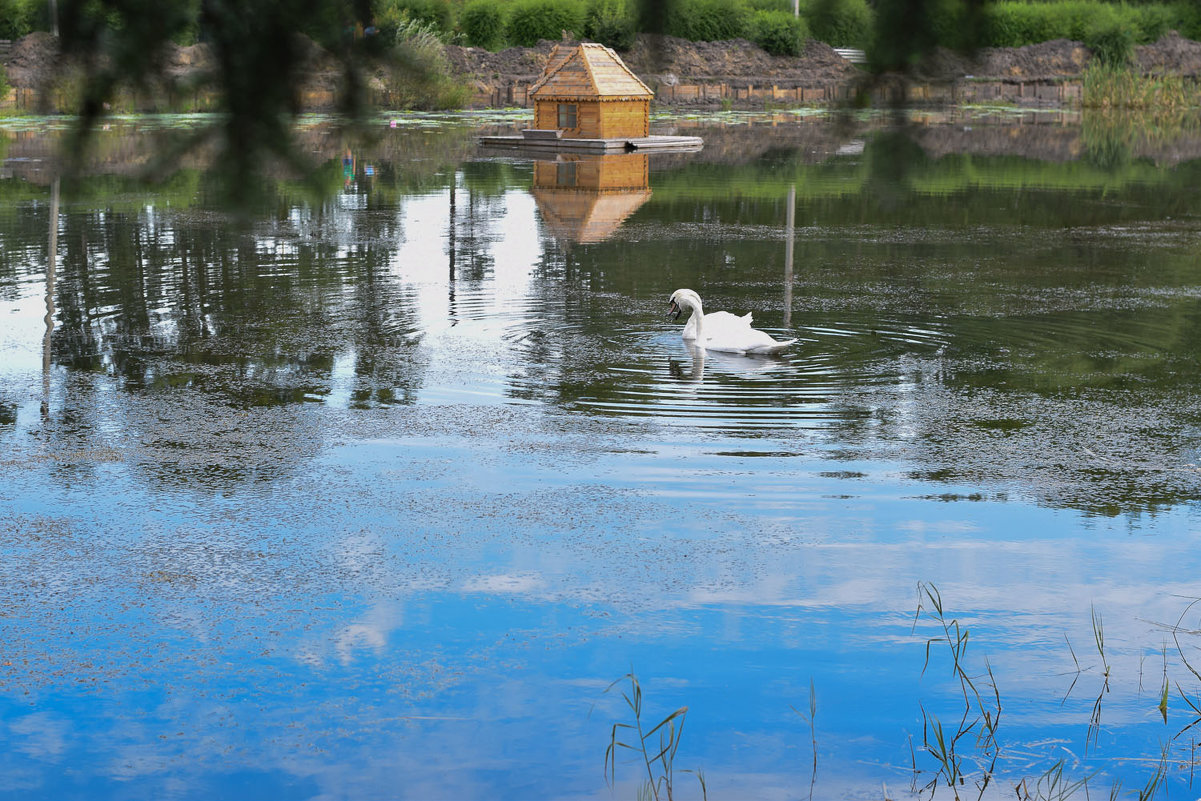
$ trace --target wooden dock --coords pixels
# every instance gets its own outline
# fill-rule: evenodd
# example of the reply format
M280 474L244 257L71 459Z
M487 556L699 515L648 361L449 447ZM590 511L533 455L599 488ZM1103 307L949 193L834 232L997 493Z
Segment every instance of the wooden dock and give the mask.
M525 136L506 135L502 136L482 136L479 140L482 145L508 148L583 153L651 152L656 151L696 152L703 148L703 140L698 136L662 136L626 137L598 139L562 138L533 138Z

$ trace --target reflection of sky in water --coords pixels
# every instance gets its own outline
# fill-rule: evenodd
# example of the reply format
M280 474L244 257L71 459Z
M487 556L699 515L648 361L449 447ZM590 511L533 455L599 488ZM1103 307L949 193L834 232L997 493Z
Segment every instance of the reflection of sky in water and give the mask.
M42 417L42 290L36 270L0 279L0 402L13 420L0 421L0 776L0 798L138 797L447 798L609 797L601 770L611 722L627 718L607 684L633 667L643 681L649 718L689 705L678 768L703 768L711 797L795 798L807 795L812 754L806 711L811 679L817 694L818 797L910 793L912 745L928 782L933 762L920 752L923 709L952 726L962 712L945 646L925 647L934 621L914 618L920 581L934 585L971 635L965 666L981 684L991 668L1003 701L999 798L1060 760L1076 779L1100 767L1099 788L1143 786L1164 743L1191 720L1174 689L1166 727L1157 709L1164 668L1190 694L1196 687L1167 631L1196 592L1196 484L1189 461L1188 379L1162 380L1146 363L1186 368L1194 356L1164 320L1192 314L1186 278L1156 274L1168 300L1138 316L1119 290L1122 315L1095 317L1103 277L1064 277L1021 319L1022 278L1007 283L1003 235L986 231L975 274L949 278L941 258L927 271L912 266L962 236L933 225L913 242L858 244L858 268L873 269L873 291L848 300L844 264L811 252L791 324L782 322L778 231L718 205L709 240L692 245L651 178L652 195L609 243L572 248L540 238L535 200L519 183L483 199L457 178L455 282L449 281L449 188L406 195L393 207L357 201L287 218L288 227L326 232L335 246L325 278L302 271L306 245L287 228L262 235L256 266L287 283L261 311L234 285L212 289L201 335L165 291L140 329L120 299L97 308L99 366L73 368L58 350ZM695 355L662 317L671 288L710 285L720 306L756 309L757 325L802 337L802 345L779 360ZM1084 753L1089 718L1104 682L1089 607L1102 614L1110 678L1096 744ZM385 215L383 256L375 273L359 263L354 226ZM635 797L636 765L620 762L618 797ZM146 227L173 243L172 218L147 211ZM1098 345L1064 375L1081 348L1046 349L1074 337ZM996 293L956 294L955 285L993 281ZM804 244L839 240L839 230L813 229ZM635 263L646 235L668 244ZM1175 768L1171 793L1188 792L1188 771ZM1060 374L1076 384L1061 392L1038 384Z

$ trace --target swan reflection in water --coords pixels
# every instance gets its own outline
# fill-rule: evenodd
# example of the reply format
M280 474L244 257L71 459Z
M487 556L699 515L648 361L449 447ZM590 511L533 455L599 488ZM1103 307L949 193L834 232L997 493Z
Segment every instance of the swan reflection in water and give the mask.
M777 354L738 354L708 351L693 341L685 340L684 344L691 358L690 368L681 361L674 358L668 358L668 367L671 377L679 382L698 383L703 381L707 365L711 374L715 372L744 376L772 372L788 360Z

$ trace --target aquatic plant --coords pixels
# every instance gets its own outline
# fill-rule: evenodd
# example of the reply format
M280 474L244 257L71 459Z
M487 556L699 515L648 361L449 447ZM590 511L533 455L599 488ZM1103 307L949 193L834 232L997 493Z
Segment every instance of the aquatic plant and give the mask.
M807 716L795 707L791 707L796 714L809 723L811 736L812 752L812 764L809 796L812 800L815 785L818 763L818 758L815 726L816 712L816 697L813 679L810 677L810 686L808 712Z
M1092 63L1084 71L1082 105L1087 108L1113 108L1154 110L1158 114L1190 107L1196 105L1196 90L1192 83L1179 75L1163 74L1143 74L1126 65L1105 63L1099 60Z
M1020 801L1064 801L1082 788L1087 788L1091 775L1074 781L1064 776L1065 760L1060 759L1032 783L1027 779L1022 779L1015 787L1015 794ZM1120 788L1120 783L1111 788L1110 801L1116 801Z
M939 590L934 585L918 582L918 603L913 625L915 629L923 614L937 624L942 633L927 639L922 675L930 665L932 646L944 644L951 657L952 676L958 681L964 705L960 719L955 729L944 729L942 721L919 704L923 723L923 750L934 759L937 767L934 777L923 789L932 791L941 783L952 789L955 797L959 798L959 787L966 785L968 761L961 748L961 742L974 733L974 752L969 758L985 765L975 783L982 796L992 779L1000 753L997 736L1002 710L1001 700L991 665L985 659L985 671L988 681L981 684L992 693L983 694L965 667L970 634L955 618L948 619ZM915 784L918 771L914 753Z
M634 752L641 760L648 776L639 797L672 800L674 796L674 762L680 743L688 707L684 706L672 712L648 730L644 730L642 715L642 689L635 674L631 672L611 683L605 692L610 692L627 681L629 688L621 691L622 698L632 713L634 723L612 723L610 742L605 751L604 764L606 782L611 785L615 778L617 754L619 748ZM707 798L707 788L701 771L681 771L696 775L702 790L702 796ZM636 736L629 743L624 739L628 733Z
M1103 670L1103 681L1092 709L1085 741L1085 751L1087 752L1090 742L1095 746L1099 735L1101 720L1101 710L1104 697L1109 691L1110 668L1106 659L1103 621L1101 616L1094 607L1090 607L1091 619L1095 645L1101 658L1101 663Z

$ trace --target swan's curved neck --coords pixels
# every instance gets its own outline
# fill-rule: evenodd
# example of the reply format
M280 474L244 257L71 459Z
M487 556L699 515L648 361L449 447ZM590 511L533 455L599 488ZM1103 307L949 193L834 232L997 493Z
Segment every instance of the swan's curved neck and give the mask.
M689 322L692 326L695 339L699 342L703 342L703 321L704 315L702 306L699 299L694 303L692 313Z

